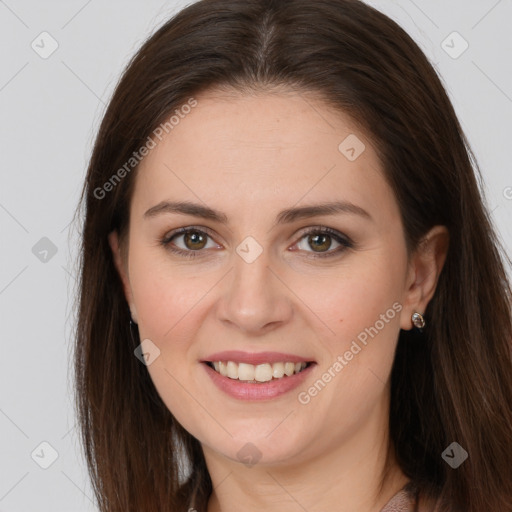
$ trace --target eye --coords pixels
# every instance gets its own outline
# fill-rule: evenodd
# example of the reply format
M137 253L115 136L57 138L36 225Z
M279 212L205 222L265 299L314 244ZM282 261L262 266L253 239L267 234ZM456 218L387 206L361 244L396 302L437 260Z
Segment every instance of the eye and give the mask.
M181 228L172 232L161 240L162 245L172 252L187 257L195 257L199 251L203 249L212 248L207 246L208 238L211 238L209 234L204 229L199 229L192 226L185 228ZM179 240L181 237L183 246L184 247L176 247L175 240ZM219 247L214 244L215 247Z
M345 235L343 235L335 230L325 227L316 227L304 232L300 240L296 245L299 249L314 253L308 257L329 257L337 255L347 249L354 247L353 242ZM329 250L332 246L333 238L339 246L333 250ZM304 249L304 245L314 248L312 252ZM305 243L302 248L300 245L305 238Z

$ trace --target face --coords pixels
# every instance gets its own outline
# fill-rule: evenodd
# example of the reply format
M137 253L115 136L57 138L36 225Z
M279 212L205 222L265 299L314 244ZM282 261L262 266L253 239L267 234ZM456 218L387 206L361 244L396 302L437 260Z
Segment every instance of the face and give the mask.
M131 206L127 260L118 265L129 304L152 362L146 366L160 396L177 420L210 452L237 461L251 459L268 465L303 461L347 444L363 432L370 438L387 427L390 373L400 327L410 329L410 268L398 206L371 143L351 119L310 96L289 93L230 96L212 91L196 97L197 104L147 155L138 169ZM286 363L308 362L304 371L291 375L281 373L296 368ZM199 208L178 211L171 203L191 203ZM316 213L307 208L328 203L339 205ZM206 363L226 362L218 368L237 380L217 372ZM114 233L110 240L117 255L117 239ZM264 382L241 382L256 379Z

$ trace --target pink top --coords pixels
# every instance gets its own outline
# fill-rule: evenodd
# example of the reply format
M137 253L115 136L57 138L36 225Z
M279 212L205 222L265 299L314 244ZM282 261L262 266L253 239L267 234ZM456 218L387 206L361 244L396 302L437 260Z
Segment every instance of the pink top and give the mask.
M380 512L416 512L417 508L417 498L415 486L409 481L399 492L395 494L381 510Z

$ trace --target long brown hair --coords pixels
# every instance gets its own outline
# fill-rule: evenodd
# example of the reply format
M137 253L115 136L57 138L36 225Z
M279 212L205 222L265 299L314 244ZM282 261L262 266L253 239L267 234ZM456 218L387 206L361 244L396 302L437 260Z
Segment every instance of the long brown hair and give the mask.
M185 510L192 504L199 512L205 512L212 485L199 442L177 422L161 400L144 365L133 355L139 341L137 330L130 327L130 314L106 237L115 229L125 238L136 169L125 165L161 122L200 92L218 85L242 92L260 89L269 91L279 86L315 93L334 109L348 114L363 127L377 150L401 211L408 251L413 251L432 225L446 225L451 235L448 254L434 295L425 313L428 324L422 333L401 330L391 380L390 434L399 465L417 486L421 496L435 498L441 510L479 512L483 510L512 511L512 433L511 290L504 263L511 263L501 246L484 205L481 174L453 108L434 69L414 41L393 20L358 0L202 0L187 7L158 29L133 57L119 82L102 121L91 158L81 200L83 223L75 355L76 400L83 447L95 494L102 512ZM455 440L470 456L459 468L451 469L440 455ZM186 460L193 469L189 475Z

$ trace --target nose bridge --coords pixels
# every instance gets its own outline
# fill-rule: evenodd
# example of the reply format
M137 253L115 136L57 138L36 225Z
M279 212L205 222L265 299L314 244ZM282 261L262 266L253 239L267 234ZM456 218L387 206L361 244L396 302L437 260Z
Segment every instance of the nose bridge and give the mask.
M275 275L275 271L272 267L269 248L260 244L252 237L247 237L236 247L236 252L233 256L233 269L226 291L221 299L222 303L220 310L221 319L235 325L240 329L246 331L258 331L272 324L282 323L290 316L290 303L286 293L286 289Z

